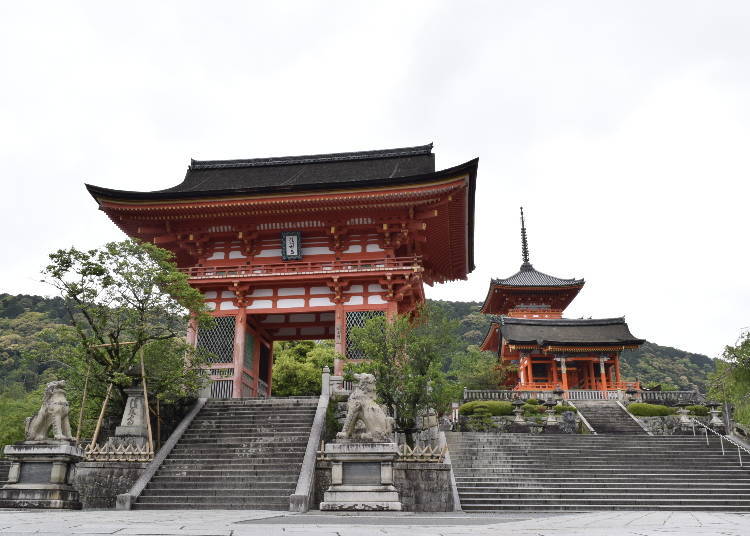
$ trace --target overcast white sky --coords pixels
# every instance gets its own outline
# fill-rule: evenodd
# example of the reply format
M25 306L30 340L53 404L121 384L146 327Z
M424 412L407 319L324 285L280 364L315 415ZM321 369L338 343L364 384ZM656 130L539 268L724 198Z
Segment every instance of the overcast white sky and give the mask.
M475 242L477 270L467 280L427 288L430 298L482 301L490 278L511 276L520 266L518 206L526 206L532 261L537 269L559 277L586 277L586 285L567 315L602 317L625 315L635 335L660 343L715 356L750 323L750 257L748 239L750 116L750 3L713 1L531 2L527 1L383 2L213 2L0 2L0 153L2 185L0 292L50 294L37 275L50 251L67 246L90 247L122 237L84 190L84 182L117 189L154 190L180 183L191 157L202 159L245 158L398 147L433 142L439 169L480 157Z

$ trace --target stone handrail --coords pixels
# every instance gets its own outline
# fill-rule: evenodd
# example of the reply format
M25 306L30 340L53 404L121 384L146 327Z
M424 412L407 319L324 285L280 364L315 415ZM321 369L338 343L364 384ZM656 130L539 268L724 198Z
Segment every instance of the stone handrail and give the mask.
M444 463L450 467L450 477L451 491L453 498L453 511L457 512L461 512L462 510L459 493L458 494L457 483L450 456L450 451L447 445L447 439L444 431L439 431L438 445L445 448L445 452Z
M573 402L567 400L567 405L569 405L576 409L576 413L581 422L586 428L591 435L597 435L597 433L584 416L578 409Z
M189 412L182 420L166 442L156 454L154 458L147 466L144 472L133 485L127 493L118 495L116 501L116 510L128 510L132 509L132 505L137 499L145 488L148 483L153 477L163 462L171 452L184 433L197 415L207 402L207 398L199 398Z
M317 458L318 447L325 431L326 415L330 398L330 372L328 367L324 367L322 375L322 384L321 395L319 399L299 475L297 484L294 494L290 495L290 502L289 511L303 513L309 511L314 491L315 469Z
M718 437L721 443L722 455L726 455L723 443L724 440L733 445L737 448L738 459L740 467L744 467L741 452L744 450L750 461L750 450L732 439L728 436L722 434L694 418L690 418L693 426L697 425L703 428L706 436L706 441L708 445L708 433L710 432Z

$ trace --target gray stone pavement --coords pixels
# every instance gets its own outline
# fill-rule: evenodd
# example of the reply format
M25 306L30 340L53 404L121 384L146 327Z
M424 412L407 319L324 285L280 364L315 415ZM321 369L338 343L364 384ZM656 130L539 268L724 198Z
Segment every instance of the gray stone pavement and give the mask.
M246 535L279 536L327 535L334 536L372 536L407 535L411 536L466 535L560 536L601 535L612 536L697 535L750 536L750 515L718 512L651 512L643 511L571 513L546 513L522 512L492 515L451 513L445 514L372 513L368 514L292 514L262 511L82 511L77 512L29 511L0 510L0 535L20 534L61 535L104 535L108 534L152 536L241 536Z

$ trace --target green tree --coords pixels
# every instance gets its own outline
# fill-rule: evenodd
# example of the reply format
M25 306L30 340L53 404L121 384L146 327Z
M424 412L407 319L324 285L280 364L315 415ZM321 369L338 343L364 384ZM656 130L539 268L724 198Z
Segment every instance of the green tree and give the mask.
M295 341L289 342L283 341L276 343L274 350L273 381L273 391L275 396L312 396L319 395L321 391L321 373L324 366L332 368L335 355L334 347L331 341L322 341L317 343L313 341Z
M446 352L451 352L453 341L451 335L455 327L453 322L447 319L440 309L425 307L413 318L399 316L390 322L381 316L368 320L364 327L352 329L347 335L354 346L367 356L368 362L361 364L358 369L374 373L377 380L376 386L378 397L395 419L397 428L405 433L408 444L413 446L418 418L423 411L432 408L439 412L444 410L455 395L455 387L448 382L442 367Z
M745 426L750 426L750 330L743 333L735 345L725 347L722 357L717 363L716 372L711 375L709 379L710 387L708 396L722 402L733 404L735 408L734 419Z
M455 354L452 360L449 377L455 380L461 388L474 389L499 389L509 375L515 372L515 367L508 365L499 365L497 356L491 352L481 351L477 346L471 345L466 351Z
M131 383L131 377L126 374L131 368L139 366L139 352L143 350L152 389L166 399L178 398L197 389L205 375L205 358L184 343L187 322L191 315L200 323L210 322L200 292L189 286L186 275L177 270L171 253L153 245L133 240L107 243L103 248L84 251L73 248L58 251L50 255L50 264L43 270L44 280L60 291L71 329L60 329L55 335L61 340L77 343L49 349L49 358L64 364L70 380L69 391L79 391L87 377L92 393L99 394L104 386L112 383L119 392L119 403L125 402L122 390Z

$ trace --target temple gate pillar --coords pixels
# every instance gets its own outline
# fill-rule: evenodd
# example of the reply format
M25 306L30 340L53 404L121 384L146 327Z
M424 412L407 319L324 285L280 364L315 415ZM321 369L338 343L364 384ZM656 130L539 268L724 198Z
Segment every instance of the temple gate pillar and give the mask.
M601 390L606 392L608 387L607 384L606 372L605 365L605 361L608 359L604 357L599 358L601 385Z
M557 368L557 362L553 359L552 364L551 362L552 376L552 381L555 386L557 386L559 382L559 378Z
M615 373L616 381L619 385L621 382L620 363L619 356L618 356L616 357L615 358L614 369Z
M345 356L346 348L346 317L342 302L337 299L335 307L335 316L334 320L335 324L334 330L335 344L335 351L337 355L334 360L334 376L343 376L343 371L344 363L340 356Z
M242 372L244 363L245 345L245 339L247 324L247 316L245 308L241 306L235 318L235 327L233 353L233 362L234 366L233 381L233 398L238 398L242 397Z

